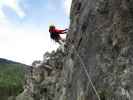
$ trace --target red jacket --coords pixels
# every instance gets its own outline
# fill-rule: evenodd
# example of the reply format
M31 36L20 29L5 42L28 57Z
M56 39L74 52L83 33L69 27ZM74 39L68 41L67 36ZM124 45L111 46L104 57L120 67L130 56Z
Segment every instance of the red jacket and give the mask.
M50 29L49 32L52 33L59 34L63 34L65 33L63 32L67 30L60 30L55 28L56 29Z

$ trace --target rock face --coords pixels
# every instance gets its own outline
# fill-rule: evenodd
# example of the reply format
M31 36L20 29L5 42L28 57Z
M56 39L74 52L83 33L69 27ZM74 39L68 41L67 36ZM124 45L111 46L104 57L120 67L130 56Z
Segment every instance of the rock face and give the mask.
M51 54L47 53L44 56L44 60L42 61L34 61L32 65L32 67L26 75L26 79L23 93L16 97L16 100L51 100L56 99L54 100L59 100L58 98L60 97L62 93L61 89L63 88L64 80L62 76L63 74L63 66L64 58L65 54L60 50L58 49L55 53L54 50ZM61 100L63 100L62 98Z
M47 55L48 59L41 62L35 62L39 64L38 65L34 64L31 74L27 80L26 84L26 88L25 95L28 94L29 100L133 100L133 55L133 4L133 0L73 0L71 8L70 20L71 22L68 35L67 35L65 52L63 53L59 50L51 54L47 54ZM25 98L20 100L26 100Z

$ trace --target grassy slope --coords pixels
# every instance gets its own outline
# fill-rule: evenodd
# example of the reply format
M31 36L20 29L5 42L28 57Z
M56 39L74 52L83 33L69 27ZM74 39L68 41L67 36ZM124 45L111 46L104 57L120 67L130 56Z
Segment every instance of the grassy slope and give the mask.
M7 96L16 95L20 92L22 91L22 87L24 80L24 66L25 65L21 64L15 62L4 60L6 61L0 61L0 97L3 96L3 98Z

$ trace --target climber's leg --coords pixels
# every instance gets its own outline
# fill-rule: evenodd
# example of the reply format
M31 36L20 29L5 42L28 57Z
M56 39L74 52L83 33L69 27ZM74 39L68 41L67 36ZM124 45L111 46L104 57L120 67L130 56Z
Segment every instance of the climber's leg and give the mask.
M64 52L64 48L65 42L62 41L64 40L59 40L58 43L60 44L62 51L63 52Z
M60 45L64 45L66 43L62 40L60 40L58 41Z

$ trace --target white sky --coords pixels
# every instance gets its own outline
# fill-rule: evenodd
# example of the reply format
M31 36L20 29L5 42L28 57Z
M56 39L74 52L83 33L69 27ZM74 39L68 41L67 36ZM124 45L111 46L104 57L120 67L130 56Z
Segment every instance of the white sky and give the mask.
M71 5L72 0L65 0L65 6L64 6L66 10L66 12L69 16Z
M45 26L44 30L35 29L33 26L33 29L28 29L26 26L22 28L18 27L14 27L12 23L9 22L7 17L3 11L3 6L7 6L11 8L11 9L15 11L19 18L22 19L26 16L27 16L26 12L19 6L19 1L22 1L20 0L0 0L0 58L4 58L20 62L30 65L34 60L42 60L43 54L47 51L51 51L56 48L58 47L58 45L52 41L50 40L48 32L48 30ZM71 2L71 0L65 0L64 4L65 8L64 11L65 11L67 15L69 15L69 11Z

